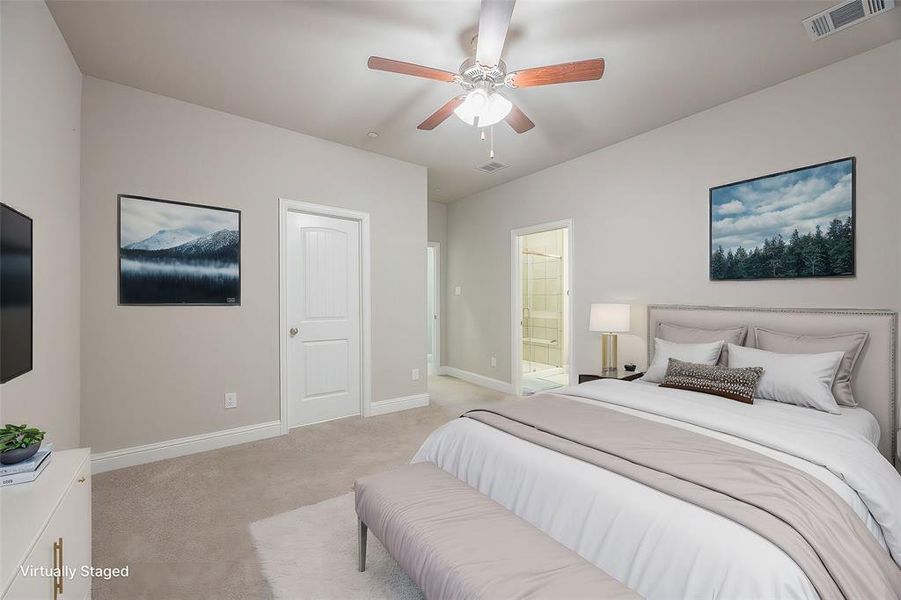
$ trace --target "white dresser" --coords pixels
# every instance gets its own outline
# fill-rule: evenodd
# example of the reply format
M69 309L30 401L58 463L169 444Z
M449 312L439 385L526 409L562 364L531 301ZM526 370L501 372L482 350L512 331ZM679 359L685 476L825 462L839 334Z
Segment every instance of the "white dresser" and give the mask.
M46 470L33 482L0 488L0 596L5 600L83 600L90 597L91 579L81 575L82 565L91 566L91 490L90 453L88 448L53 452ZM48 572L63 565L76 574L72 578L35 574L30 576L22 571L33 567L38 571L43 567Z

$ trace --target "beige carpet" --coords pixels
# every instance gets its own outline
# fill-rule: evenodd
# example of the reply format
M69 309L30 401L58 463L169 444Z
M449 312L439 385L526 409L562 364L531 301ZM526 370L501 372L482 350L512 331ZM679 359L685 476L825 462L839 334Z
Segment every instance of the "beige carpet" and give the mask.
M165 599L265 599L274 598L253 548L249 524L350 492L354 478L408 462L428 433L472 406L500 400L501 394L448 377L433 377L428 381L432 404L428 407L364 419L350 418L292 430L290 435L101 474L93 478L93 563L99 567L130 566L130 578L94 582L94 600Z
M373 535L369 535L366 571L361 573L357 568L357 526L353 493L348 493L341 496L274 516L251 524L250 528L258 556L274 597L278 600L310 599L327 600L422 600L424 596Z

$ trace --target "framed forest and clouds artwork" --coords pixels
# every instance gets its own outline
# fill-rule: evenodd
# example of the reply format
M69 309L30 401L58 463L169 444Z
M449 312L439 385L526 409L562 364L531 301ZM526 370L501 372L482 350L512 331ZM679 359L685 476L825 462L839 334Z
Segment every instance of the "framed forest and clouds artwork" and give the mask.
M855 190L856 160L852 157L721 186L710 189L710 280L723 280L828 277L846 277L855 275Z
M119 208L119 303L123 305L240 305L240 271L241 213L236 210L121 194L118 198Z

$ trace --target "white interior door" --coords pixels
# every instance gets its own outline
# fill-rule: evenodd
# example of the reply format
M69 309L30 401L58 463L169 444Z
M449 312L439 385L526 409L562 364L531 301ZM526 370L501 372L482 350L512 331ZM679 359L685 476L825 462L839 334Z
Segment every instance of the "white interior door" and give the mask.
M360 225L358 221L293 212L287 214L287 322L289 329L287 348L287 368L288 422L291 427L360 414L361 400L361 328Z

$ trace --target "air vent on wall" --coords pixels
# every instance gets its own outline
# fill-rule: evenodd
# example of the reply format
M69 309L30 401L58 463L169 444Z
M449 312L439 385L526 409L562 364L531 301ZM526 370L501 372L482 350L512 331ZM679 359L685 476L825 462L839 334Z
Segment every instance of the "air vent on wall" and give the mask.
M490 174L498 171L508 167L509 165L496 161L490 161L476 167L479 170Z
M839 31L864 21L872 17L887 11L895 7L895 0L849 0L808 18L802 22L811 40L815 41Z

